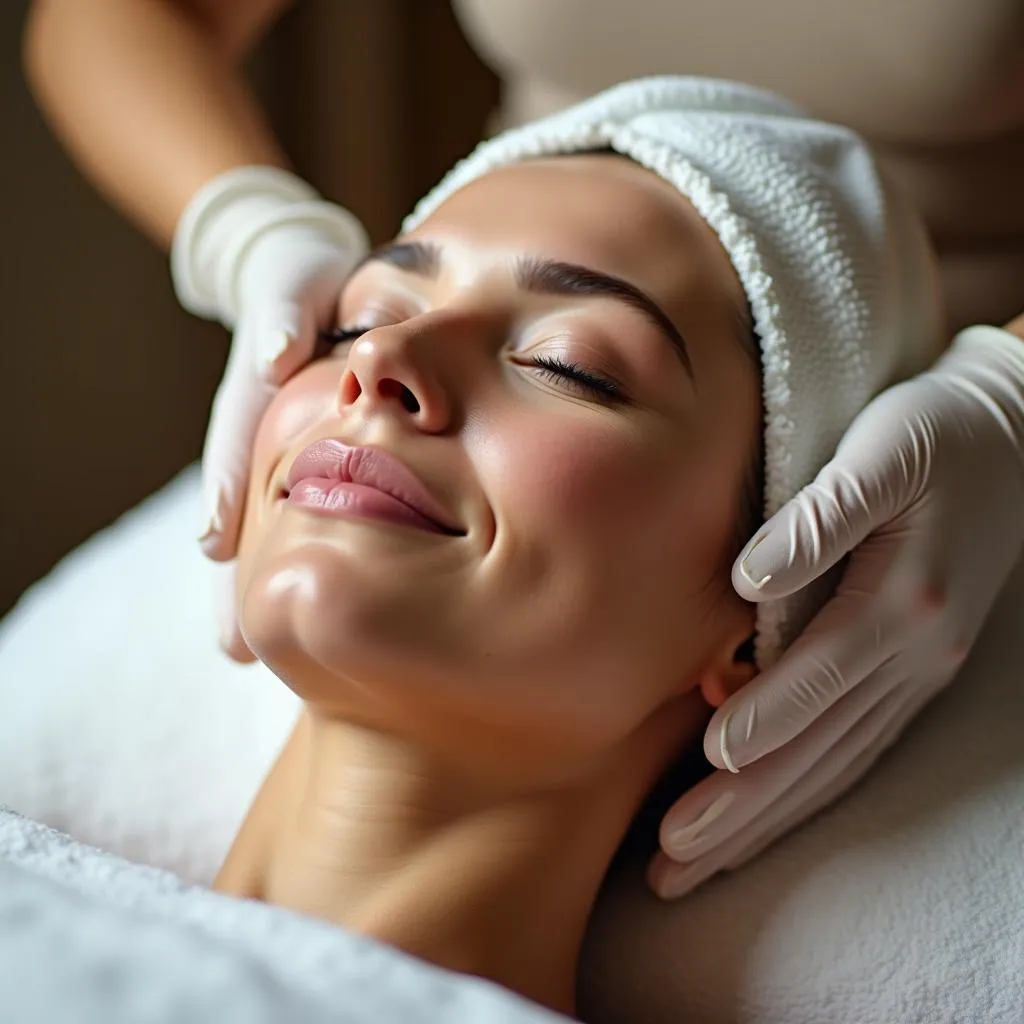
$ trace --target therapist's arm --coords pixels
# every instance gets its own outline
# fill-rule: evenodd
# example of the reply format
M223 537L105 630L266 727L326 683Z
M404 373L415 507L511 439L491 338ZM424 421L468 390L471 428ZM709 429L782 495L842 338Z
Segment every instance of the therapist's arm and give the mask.
M49 123L85 176L119 209L161 246L169 247L178 218L191 198L203 184L232 167L250 164L289 166L237 65L288 5L288 0L35 0L26 23L22 55L28 82Z

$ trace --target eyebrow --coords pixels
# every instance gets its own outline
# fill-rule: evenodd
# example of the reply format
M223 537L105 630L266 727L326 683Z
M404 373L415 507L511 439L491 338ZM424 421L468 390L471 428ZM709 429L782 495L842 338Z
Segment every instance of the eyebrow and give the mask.
M515 268L515 279L520 288L532 293L607 298L626 304L644 315L669 343L690 377L694 379L693 365L684 339L671 320L652 298L634 285L618 277L576 264L532 257L518 259ZM353 269L352 274L371 261L384 262L401 270L434 279L439 275L442 263L441 248L435 244L419 242L400 242L387 244L368 253Z

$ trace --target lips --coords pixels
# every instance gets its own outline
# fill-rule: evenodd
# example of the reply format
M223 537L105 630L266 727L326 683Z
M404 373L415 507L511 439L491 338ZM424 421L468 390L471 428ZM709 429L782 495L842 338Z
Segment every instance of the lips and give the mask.
M336 439L324 439L312 443L300 452L290 467L286 480L289 501L328 512L365 511L370 517L390 519L460 537L465 534L420 479L398 459L379 449L351 447Z

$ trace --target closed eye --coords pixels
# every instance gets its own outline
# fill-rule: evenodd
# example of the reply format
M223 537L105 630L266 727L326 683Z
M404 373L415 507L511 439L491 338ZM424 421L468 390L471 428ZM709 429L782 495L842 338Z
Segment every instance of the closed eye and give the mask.
M627 398L621 385L609 378L593 373L574 362L550 355L538 355L531 358L530 365L542 371L542 375L561 382L568 382L579 390L585 391L609 401L622 402ZM325 357L338 346L356 340L372 328L359 326L350 328L336 328L329 332L320 331L313 359Z
M323 331L319 332L312 359L322 358L331 353L338 345L348 343L357 339L371 329L370 327L354 327L350 328L336 328L330 331Z
M531 365L541 370L543 374L551 378L569 382L579 389L609 400L618 402L625 401L626 397L621 385L611 379L595 374L573 362L564 360L557 356L545 355L538 355L530 358Z

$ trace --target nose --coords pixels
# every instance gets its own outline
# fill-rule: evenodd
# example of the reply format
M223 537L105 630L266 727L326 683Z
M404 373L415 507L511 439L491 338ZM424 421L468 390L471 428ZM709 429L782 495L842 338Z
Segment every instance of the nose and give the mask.
M452 413L451 400L426 354L430 346L422 328L407 320L401 324L371 329L352 344L345 371L339 385L338 403L340 411L361 402L372 411L382 411L408 419L416 429L429 433L440 433L449 426Z

